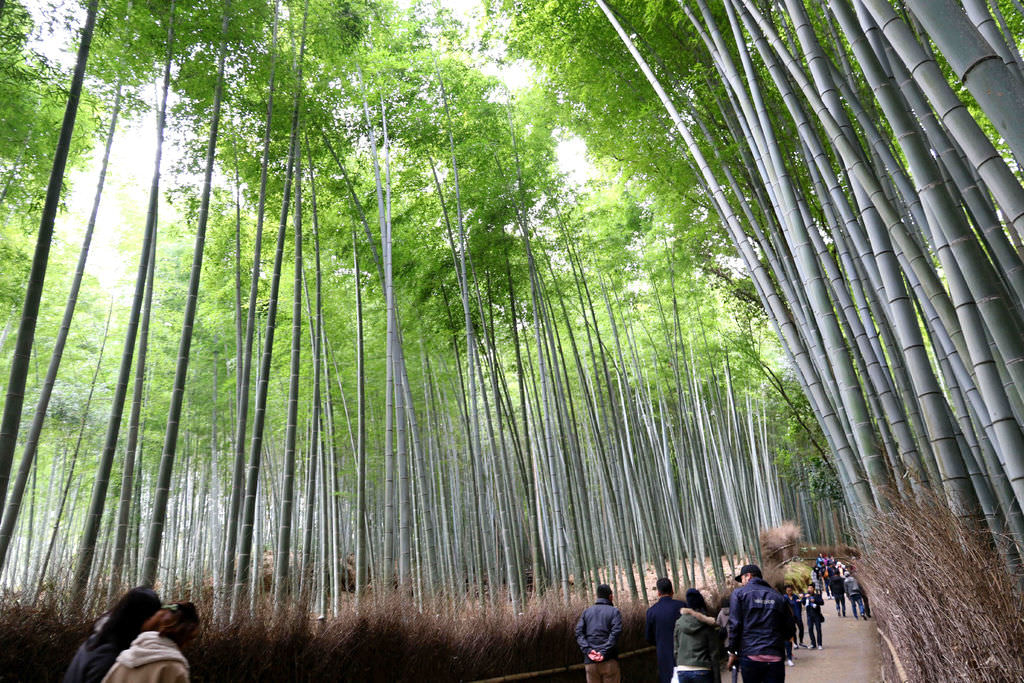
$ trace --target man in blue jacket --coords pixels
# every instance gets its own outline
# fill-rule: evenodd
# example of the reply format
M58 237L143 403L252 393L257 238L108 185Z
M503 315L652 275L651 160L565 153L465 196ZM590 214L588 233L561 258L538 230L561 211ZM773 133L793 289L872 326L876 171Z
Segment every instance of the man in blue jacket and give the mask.
M680 610L687 605L679 600L673 599L673 584L668 578L659 578L656 583L659 600L646 611L646 639L649 644L656 646L659 683L672 683L675 665L674 652L674 632L675 624L680 615Z
M620 683L620 671L618 659L617 642L622 630L621 614L612 602L612 591L609 585L602 584L597 587L597 599L594 605L587 608L580 617L575 630L576 639L584 658L587 683Z
M729 633L727 648L729 655L729 668L739 664L744 683L783 683L785 676L785 666L783 662L786 641L793 637L795 630L793 614L787 599L763 580L760 568L752 564L743 566L735 580L742 585L732 593L730 600Z

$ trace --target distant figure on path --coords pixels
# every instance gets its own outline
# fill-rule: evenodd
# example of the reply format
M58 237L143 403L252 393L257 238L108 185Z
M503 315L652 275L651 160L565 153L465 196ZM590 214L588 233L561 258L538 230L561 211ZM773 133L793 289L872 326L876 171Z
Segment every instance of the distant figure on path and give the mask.
M810 640L810 648L823 649L821 623L825 620L820 608L824 605L824 599L816 591L813 585L808 587L807 593L801 595L807 620L807 628Z
M812 572L812 583L819 593L823 593L824 589L824 581L823 576L825 569L824 564L823 563L816 565Z
M797 647L804 647L804 629L802 613L803 604L801 600L801 596L795 593L794 587L790 584L785 586L787 600L789 601L791 609L793 613L795 625L797 629L798 639Z
M673 598L673 583L667 578L659 578L656 583L656 589L659 597L658 601L647 610L646 617L646 639L649 644L656 646L659 683L672 683L673 670L675 665L675 660L673 654L673 637L676 622L680 615L680 610L687 606L684 602Z
M102 683L189 683L189 669L187 660L180 649L193 638L199 628L199 616L192 602L176 602L164 606L143 625L143 632L132 642L131 647L119 654L113 667L104 679Z
M597 586L597 599L595 604L584 610L576 626L575 635L584 658L587 683L620 683L620 669L618 659L617 642L622 630L621 612L613 605L611 587L605 584Z
M833 597L831 586L831 579L835 577L837 572L833 561L827 558L821 575L824 588L823 597Z
M792 637L796 629L788 600L763 580L760 568L756 565L745 565L735 579L742 586L733 592L730 599L729 634L727 645L730 669L738 663L744 683L782 683L785 678L785 666L783 662L786 641Z
M845 585L845 580L840 574L836 573L829 581L829 587L836 606L837 616L846 616Z
M674 633L675 680L679 683L716 683L721 679L718 670L720 640L715 620L706 614L707 608L706 602L698 590L692 588L687 591L686 605L675 624Z
M143 625L162 605L156 592L149 588L138 587L131 590L121 597L113 608L96 622L93 632L78 649L64 677L64 683L99 683L114 664L116 658L124 650L128 648L139 633Z
M722 652L724 652L729 633L728 627L730 610L729 605L729 596L724 596L720 602L719 611L716 620L716 624L719 630L720 647Z
M858 619L858 606L860 609L860 615L864 620L868 620L865 612L861 589L858 581L851 573L847 572L844 581L844 588L846 593L850 600L850 603L854 618Z

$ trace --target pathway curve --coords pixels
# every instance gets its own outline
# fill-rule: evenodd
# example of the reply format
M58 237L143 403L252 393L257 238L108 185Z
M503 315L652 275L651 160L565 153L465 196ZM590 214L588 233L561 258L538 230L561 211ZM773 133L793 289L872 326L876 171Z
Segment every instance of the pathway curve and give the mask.
M819 683L824 680L833 683L872 683L882 680L879 652L879 637L874 620L853 619L848 605L848 617L836 617L834 602L826 599L823 609L825 620L822 626L824 646L823 650L798 649L794 651L794 667L786 667L786 683ZM732 681L726 672L722 681ZM810 643L805 631L805 643Z

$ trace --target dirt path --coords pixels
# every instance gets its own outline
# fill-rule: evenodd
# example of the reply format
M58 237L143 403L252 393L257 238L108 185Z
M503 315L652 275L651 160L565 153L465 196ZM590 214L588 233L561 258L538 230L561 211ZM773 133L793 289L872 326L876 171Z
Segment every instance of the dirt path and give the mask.
M873 683L881 680L879 652L879 639L874 620L854 620L848 604L846 618L836 616L834 602L826 599L823 609L826 620L822 626L824 650L798 649L794 651L794 667L786 667L786 683L819 683L826 680L832 683ZM727 673L722 680L731 681ZM810 644L805 631L805 643Z

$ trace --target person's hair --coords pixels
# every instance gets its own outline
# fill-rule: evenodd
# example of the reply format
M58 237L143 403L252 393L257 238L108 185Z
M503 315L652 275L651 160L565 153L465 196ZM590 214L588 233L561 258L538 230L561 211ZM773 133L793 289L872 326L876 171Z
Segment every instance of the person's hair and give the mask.
M790 584L786 584L784 587L785 590L793 589L795 590L794 586Z
M612 590L610 586L606 584L600 584L596 590L597 597L600 599L610 599L612 595Z
M107 615L94 640L91 649L103 643L112 643L122 650L127 648L140 632L145 622L153 616L161 606L161 602L156 592L150 588L136 587L124 594Z
M687 607L693 610L704 612L707 612L707 605L705 599L698 589L694 588L689 588L685 595Z
M659 594L664 595L671 595L673 592L673 585L670 579L664 577L658 579L656 583L656 588Z
M190 602L175 602L163 606L143 624L142 631L156 631L161 635L175 642L178 646L182 646L192 638L198 629L199 625L199 617L195 605Z

